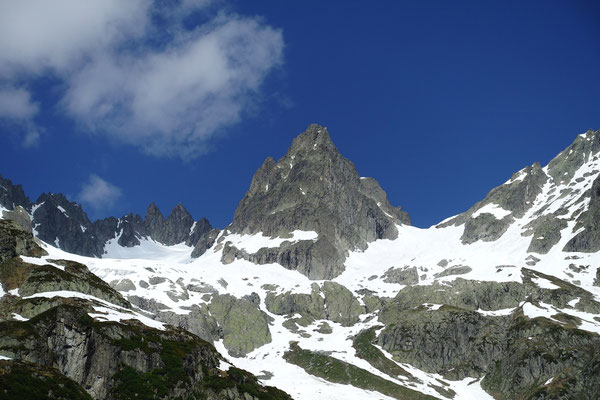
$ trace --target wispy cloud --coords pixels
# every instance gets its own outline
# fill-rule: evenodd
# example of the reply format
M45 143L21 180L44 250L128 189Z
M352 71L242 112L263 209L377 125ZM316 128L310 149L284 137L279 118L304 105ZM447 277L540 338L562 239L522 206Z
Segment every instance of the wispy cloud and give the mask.
M79 201L84 204L91 207L96 211L106 210L112 207L121 196L123 192L118 187L108 182L93 173L89 177L88 181L84 183L78 197Z
M147 153L160 156L196 157L206 151L207 143L227 127L239 121L248 105L253 102L268 74L281 64L284 44L281 31L271 27L259 18L228 14L217 9L208 0L187 0L168 2L104 0L59 0L55 1L34 0L26 2L0 2L0 74L7 77L5 84L33 80L50 73L60 81L65 91L58 109L74 119L89 131L136 146ZM204 13L206 23L190 28L182 22L193 12Z
M26 89L11 87L0 88L0 118L14 119L19 120L30 120L38 111L38 105L32 102L30 93Z
M39 142L40 135L39 130L34 121L34 117L38 113L39 107L31 98L31 94L27 90L10 86L0 87L0 121L4 125L8 124L12 134L19 134L23 136L23 147L35 147Z

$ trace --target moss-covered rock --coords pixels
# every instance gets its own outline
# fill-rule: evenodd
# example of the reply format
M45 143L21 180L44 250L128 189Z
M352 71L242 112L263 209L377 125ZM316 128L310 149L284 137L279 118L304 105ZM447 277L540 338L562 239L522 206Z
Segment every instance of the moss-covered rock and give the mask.
M272 293L268 293L265 302L268 310L273 313L279 315L293 315L298 313L310 320L326 319L340 324L344 326L350 326L359 321L359 316L366 312L365 307L361 305L353 294L345 287L335 282L327 281L320 287L315 282L312 286L311 294L287 292L279 295Z
M169 328L162 330L153 329L134 321L118 322L100 322L89 317L91 306L87 300L69 299L70 304L63 304L50 309L26 321L0 321L0 354L38 364L57 367L58 371L81 385L94 399L147 399L170 398L211 399L288 399L287 395L275 389L261 386L253 376L247 373L247 379L236 383L224 393L205 383L222 373L218 368L222 358L211 344L194 335L179 329Z
M521 316L517 316L507 331L506 348L502 357L496 360L482 381L482 387L497 398L504 399L525 398L529 399L572 398L591 399L600 397L600 336L574 328L568 324L560 324L541 317L531 319Z
M77 262L62 260L53 260L51 261L64 266L64 271L51 265L40 265L27 263L17 258L13 258L0 263L0 281L6 290L19 289L19 294L24 297L43 292L62 291L72 291L90 295L124 307L130 307L129 303L115 290L102 280L88 270L86 266Z
M558 218L554 215L545 215L533 221L525 227L531 229L531 233L533 236L527 251L542 254L548 253L552 247L560 241L561 237L561 230L567 227L567 221L563 219Z
M395 283L405 285L413 285L417 284L419 280L417 268L415 267L406 266L401 268L392 268L388 269L383 275L384 282L391 283Z
M227 294L228 295L214 295L209 306L210 313L215 317L222 329L223 335L223 343L231 356L240 357L265 344L271 342L271 334L269 330L267 315L256 307L256 305L249 301L244 299L239 299Z
M65 376L54 368L22 361L4 360L0 360L0 399L5 400L38 400L42 399L59 400L92 400L92 398L79 384Z
M411 389L402 386L373 374L365 370L325 354L314 352L300 348L296 342L290 343L290 349L284 353L284 359L288 362L296 365L302 368L308 373L334 383L347 384L363 389L376 391L393 398L402 400L413 399L434 399L434 397L426 395Z
M470 218L466 221L463 234L461 240L463 244L470 244L480 240L483 241L494 241L501 237L506 231L513 219L509 216L501 219L498 219L493 215L489 213L482 213L474 218Z
M31 233L24 229L14 221L10 220L0 219L0 263L4 261L20 255L38 257L48 254L35 241Z

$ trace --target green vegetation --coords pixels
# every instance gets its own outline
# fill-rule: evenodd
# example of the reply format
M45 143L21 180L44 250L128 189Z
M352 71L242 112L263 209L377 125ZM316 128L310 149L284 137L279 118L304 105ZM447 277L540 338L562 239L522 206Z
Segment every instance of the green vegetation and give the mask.
M221 375L210 375L205 377L202 385L206 388L211 389L218 393L222 390L235 387L241 395L246 393L261 400L291 400L291 397L286 393L274 387L266 386L261 386L255 376L244 370L233 367L230 367L229 370Z
M0 361L0 400L29 400L50 399L73 400L92 400L91 396L80 386L75 382L63 375L53 368L27 363L20 361Z
M435 398L402 386L382 378L367 371L327 355L314 352L300 348L296 342L291 342L289 351L284 354L285 360L302 368L308 373L334 383L349 384L362 389L377 391L385 395L398 399L433 399Z
M356 356L365 360L375 368L394 378L401 376L405 376L410 377L411 375L393 361L388 359L381 351L372 344L375 339L375 331L381 327L372 327L370 329L360 332L353 341L353 346L356 351Z
M116 399L129 399L150 400L155 398L155 396L162 397L166 395L168 391L167 379L155 370L151 372L140 374L131 367L125 365L112 377L119 382L116 387L113 394Z

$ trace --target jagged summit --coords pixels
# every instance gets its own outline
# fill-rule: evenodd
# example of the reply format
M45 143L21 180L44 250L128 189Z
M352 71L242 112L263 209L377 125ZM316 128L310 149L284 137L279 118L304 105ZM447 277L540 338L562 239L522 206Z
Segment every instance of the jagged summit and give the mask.
M190 231L194 222L194 220L190 213L185 209L181 203L177 204L166 219L155 204L151 203L147 210L144 224L146 229L146 233L157 241L166 245L172 245L187 241L190 235Z
M181 203L174 207L166 219L154 203L149 204L144 220L139 215L130 213L120 218L110 217L91 222L81 205L71 201L61 193L44 193L39 196L35 203L31 202L20 185L13 185L11 181L0 176L0 206L10 211L20 206L30 215L35 233L38 238L54 246L71 253L87 256L102 257L105 253L107 244L113 239L120 247L132 247L139 246L142 240L150 239L168 246L185 243L192 248L203 239L200 247L195 254L201 254L206 250L206 246L214 242L215 231L208 237L204 237L212 228L205 217L196 222Z
M326 152L339 153L336 147L333 143L326 127L323 127L317 124L311 124L305 131L293 139L292 143L288 151L288 155L293 155L299 152L306 151L311 151Z
M227 228L228 232L243 235L260 234L269 237L286 237L292 240L276 248L264 248L253 254L231 245L227 246L223 256L226 263L236 258L245 258L258 263L277 262L291 269L296 269L313 279L325 279L334 277L343 271L343 264L348 250L364 250L373 240L397 237L396 224L411 224L408 215L398 207L390 205L384 192L374 179L360 177L353 163L342 156L332 142L326 128L313 124L293 141L286 155L276 162L269 156L255 174L248 191L236 209L232 224ZM305 240L294 240L294 231L315 232L316 237Z
M546 166L535 163L520 170L467 211L435 227L425 229L409 226L407 214L389 204L385 193L374 179L359 177L353 165L338 153L324 127L310 126L280 160L267 159L238 208L234 222L220 234L203 218L189 226L187 242L197 242L193 254L183 246L163 247L146 237L146 222L157 229L153 234L168 236L168 221L186 221L187 211L178 204L167 217L152 203L145 219L135 214L93 222L84 232L96 238L110 236L103 259L76 258L31 236L29 214L23 207L2 211L0 238L0 375L7 365L21 365L23 359L43 367L50 363L97 399L122 397L117 391L127 387L140 398L169 392L174 397L193 393L186 388L217 389L204 397L240 399L271 397L266 388L247 385L257 380L228 365L235 364L300 399L328 398L338 400L396 398L442 399L541 398L599 398L600 389L600 302L600 146L600 131L583 134ZM54 194L33 210L46 208L58 218L76 220L76 212ZM173 331L168 325L181 327L215 345L194 354L194 335ZM336 275L334 279L312 281L306 278ZM173 367L177 378L163 381ZM213 358L215 348L229 359ZM190 368L204 354L203 365ZM397 239L369 241L383 236Z
M29 199L25 194L23 189L21 185L13 185L12 181L8 179L4 178L0 174L0 204L11 210L17 206L21 206L29 211L31 206L31 203Z

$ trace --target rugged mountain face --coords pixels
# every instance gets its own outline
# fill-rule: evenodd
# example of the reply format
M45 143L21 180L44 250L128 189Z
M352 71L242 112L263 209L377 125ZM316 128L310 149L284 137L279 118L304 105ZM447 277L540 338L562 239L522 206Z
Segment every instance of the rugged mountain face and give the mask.
M185 242L190 239L192 233L191 229L194 224L193 218L181 204L176 205L166 220L155 204L151 203L147 210L144 222L145 232L157 241L166 245L173 245L179 243ZM206 219L202 221L203 225ZM207 230L210 230L210 224Z
M200 241L200 245L194 255L198 256L214 243L215 232L208 234L213 229L205 217L196 222L180 203L174 208L166 220L156 205L151 203L147 211L145 221L137 214L128 214L119 219L111 217L91 222L80 204L69 201L63 194L43 193L34 204L28 198L20 185L13 185L11 181L0 176L0 207L10 211L20 207L31 216L37 237L46 242L71 253L87 256L102 257L105 253L105 247L108 241L115 239L119 246L128 248L141 245L140 240L151 239L168 246L185 242L188 246L195 247Z
M276 262L290 269L295 269L313 279L329 279L341 274L348 251L365 250L369 243L379 239L393 239L397 237L396 224L411 224L408 215L398 207L391 206L379 184L373 178L361 178L352 163L341 155L333 144L326 129L318 125L312 125L295 139L286 155L276 162L269 156L254 175L250 188L235 211L233 222L226 230L224 260L243 258L259 263ZM227 242L227 234L251 235L290 238L293 231L317 232L316 239L290 241L278 247L251 254Z
M71 202L62 194L47 194L43 193L38 199L33 214L33 219L37 235L41 240L54 245L72 253L86 255L94 255L98 256L102 254L103 243L95 239L90 232L85 233L92 225L86 214L78 204Z
M0 205L1 205L10 210L11 210L18 206L21 206L29 211L31 204L29 198L25 194L23 189L21 185L14 185L9 179L3 178L0 174Z
M267 159L255 176L229 227L221 233L202 220L190 224L185 212L175 209L167 219L152 204L145 219L134 215L92 223L86 231L118 232L121 247L144 241L149 232L165 241L185 231L195 250L166 247L147 249L147 255L133 249L136 260L77 257L27 236L27 208L4 211L0 231L9 237L0 243L0 354L14 359L0 362L0 381L20 371L43 371L74 393L81 387L94 397L123 398L172 398L186 394L202 398L285 398L283 393L260 385L261 381L276 386L298 399L572 399L600 398L600 247L598 237L600 193L600 132L587 131L544 167L536 163L521 170L465 212L428 229L412 227L403 211L391 206L376 180L359 177L351 163L340 156L324 128L314 125L296 139L282 160ZM259 378L227 367L214 349ZM186 229L169 229L168 219L175 221ZM79 355L93 351L83 366ZM64 298L64 293L79 292L79 298ZM109 362L90 348L109 355ZM100 376L95 387L89 376Z
M496 241L512 226L518 226L522 236L531 238L528 250L533 253L545 254L560 241L562 235L571 235L578 232L564 247L564 251L585 252L595 252L600 250L600 242L597 237L599 210L600 180L590 178L596 176L600 170L600 135L592 130L578 136L574 142L543 168L537 163L527 167L513 175L511 179L504 184L491 190L486 197L467 211L438 225L438 228L464 225L464 231L461 239L464 244L470 244L479 241Z

